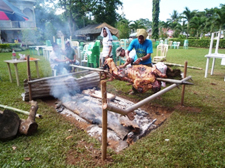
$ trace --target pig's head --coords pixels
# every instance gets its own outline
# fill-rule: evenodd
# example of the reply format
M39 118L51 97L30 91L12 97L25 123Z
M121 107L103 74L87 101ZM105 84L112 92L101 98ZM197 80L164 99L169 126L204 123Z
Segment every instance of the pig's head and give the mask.
M118 69L115 64L112 58L107 58L104 63L104 64L103 68L106 69L108 68L110 73L112 74L116 74L117 75L118 73Z

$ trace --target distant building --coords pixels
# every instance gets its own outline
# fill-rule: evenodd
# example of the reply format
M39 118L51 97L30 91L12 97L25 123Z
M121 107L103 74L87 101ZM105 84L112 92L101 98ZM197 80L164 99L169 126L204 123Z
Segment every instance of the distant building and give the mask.
M114 35L118 37L119 36L119 32L118 29L117 29L106 23L100 23L102 24L97 24L87 25L87 26L82 28L75 31L75 35L77 38L81 38L81 39L85 38L87 40L95 40L100 34L103 27L107 27L110 31L112 35Z
M7 42L11 43L14 42L15 38L17 41L18 39L20 40L22 39L21 30L23 30L29 28L36 28L35 14L34 9L34 5L36 4L37 0L8 0L10 3L20 9L22 13L23 13L30 18L29 19L28 21L16 21L4 20L0 20L0 36L3 40L3 42Z

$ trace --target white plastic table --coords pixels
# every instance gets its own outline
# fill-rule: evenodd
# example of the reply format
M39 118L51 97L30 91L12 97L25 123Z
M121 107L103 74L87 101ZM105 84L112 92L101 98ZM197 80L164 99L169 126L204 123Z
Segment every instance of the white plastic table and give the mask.
M208 66L210 58L213 58L211 70L211 75L213 75L214 67L215 63L215 59L218 58L222 59L223 61L225 58L225 54L219 54L218 52L219 46L220 36L221 32L219 32L217 38L216 46L215 51L215 53L212 53L213 42L214 38L214 33L211 34L211 40L209 49L209 53L206 55L204 56L207 58L206 65L205 74L205 78L207 78L208 68ZM225 82L225 77L224 80Z
M43 56L48 60L49 60L50 54L50 52L54 51L53 50L52 46L48 46L50 47L45 47L43 50Z
M17 86L19 86L19 78L17 64L19 63L23 63L28 61L26 60L5 60L4 62L8 63L7 64L9 75L10 82L12 83L12 78L10 64L13 64L15 68L16 79L17 81ZM37 74L37 78L39 78L39 74L38 63L39 59L34 59L36 60L30 60L30 62L35 62L36 70Z
M214 67L215 63L215 59L218 58L223 59L224 58L225 60L225 54L218 54L214 53L212 54L208 54L204 56L207 58L206 65L205 74L205 78L207 78L208 68L208 66L210 58L213 58L211 70L211 75L213 75Z

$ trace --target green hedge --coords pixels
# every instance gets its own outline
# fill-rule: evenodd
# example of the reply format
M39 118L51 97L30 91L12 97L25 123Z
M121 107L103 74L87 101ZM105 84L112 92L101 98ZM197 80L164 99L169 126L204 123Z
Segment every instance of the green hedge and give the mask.
M188 39L188 46L191 47L209 48L210 44L210 41L212 40L208 39ZM180 42L180 46L184 46L183 45L185 39L174 38L170 38L172 39L169 39L169 41L175 41ZM219 48L225 48L225 39L220 39L219 46ZM216 41L218 40L214 40L213 45L214 49L216 45Z
M0 54L2 52L3 53L12 52L12 48L13 49L17 52L24 50L25 49L21 48L21 44L17 43L8 43L4 44L0 44Z
M11 43L13 44L9 43L5 43L7 44L0 44L0 48L5 49L19 48L20 48L21 44L17 43Z

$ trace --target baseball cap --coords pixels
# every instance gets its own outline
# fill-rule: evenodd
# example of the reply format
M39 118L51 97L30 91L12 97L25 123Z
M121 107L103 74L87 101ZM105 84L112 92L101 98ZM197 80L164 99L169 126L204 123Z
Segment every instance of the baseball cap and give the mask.
M122 47L118 47L116 50L116 55L117 57L120 56L121 52L123 48Z

